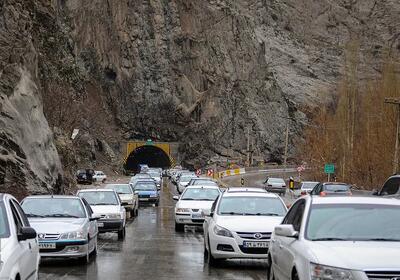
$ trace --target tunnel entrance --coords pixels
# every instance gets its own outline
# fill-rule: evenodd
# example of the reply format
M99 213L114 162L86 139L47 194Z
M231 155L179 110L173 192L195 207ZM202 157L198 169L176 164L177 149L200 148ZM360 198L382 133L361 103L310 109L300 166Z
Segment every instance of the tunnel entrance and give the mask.
M162 149L155 146L145 145L147 146L142 146L138 147L130 153L127 159L124 167L126 171L130 172L139 173L139 164L146 164L150 167L167 168L171 168L171 162L169 156Z

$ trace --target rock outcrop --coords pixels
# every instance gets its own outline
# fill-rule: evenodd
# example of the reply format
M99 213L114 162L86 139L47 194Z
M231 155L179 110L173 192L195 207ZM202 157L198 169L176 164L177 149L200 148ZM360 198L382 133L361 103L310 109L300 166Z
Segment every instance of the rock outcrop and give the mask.
M55 185L61 171L50 130L42 111L42 99L46 118L52 127L57 127L63 136L57 141L62 163L68 168L121 159L121 140L152 138L156 140L180 142L183 161L189 164L206 163L213 159L244 158L247 148L248 134L255 154L278 162L282 157L286 127L289 127L291 154L312 109L324 102L329 102L348 61L357 61L360 78L369 79L377 76L383 59L398 55L400 48L398 21L400 14L399 1L354 0L322 1L302 0L170 0L111 1L107 0L80 1L74 0L6 0L1 3L0 39L1 75L0 85L1 107L0 121L1 127L0 184L23 178L21 182L36 191L45 191ZM82 132L76 141L65 141L76 126Z

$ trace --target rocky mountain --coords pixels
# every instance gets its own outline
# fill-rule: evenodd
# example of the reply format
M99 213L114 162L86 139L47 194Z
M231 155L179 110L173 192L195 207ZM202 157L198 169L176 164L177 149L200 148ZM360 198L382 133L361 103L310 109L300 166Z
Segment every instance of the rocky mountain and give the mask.
M242 157L246 152L248 129L256 153L270 160L281 160L284 147L284 135L288 124L290 139L290 152L294 153L294 145L314 107L330 101L348 59L357 59L362 78L368 79L379 75L379 65L389 54L398 55L400 45L398 20L400 13L400 2L393 0L380 1L372 0L151 0L120 1L100 0L87 1L67 0L3 0L0 5L1 97L0 119L1 127L0 184L15 185L24 184L29 191L36 190L46 191L56 185L56 178L62 173L58 153L66 171L87 162L101 163L122 157L123 140L152 138L157 140L181 142L181 151L185 162L189 164L204 163L217 156L219 160ZM81 137L74 142L69 139L72 129L80 127ZM52 130L56 137L53 141Z

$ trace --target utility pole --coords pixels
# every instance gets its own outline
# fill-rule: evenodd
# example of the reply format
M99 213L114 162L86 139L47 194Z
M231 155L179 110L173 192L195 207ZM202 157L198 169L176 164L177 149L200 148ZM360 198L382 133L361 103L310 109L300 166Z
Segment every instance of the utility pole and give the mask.
M287 120L286 127L285 143L284 160L284 172L286 171L287 165L287 160L288 154L287 156L288 151L288 147L289 133L289 123Z
M248 167L250 164L250 127L248 127L247 130L247 161L246 163Z
M399 172L399 157L400 153L399 149L400 137L400 99L390 98L385 98L385 103L389 104L396 105L397 109L397 128L396 135L395 148L393 164L393 173L396 174Z

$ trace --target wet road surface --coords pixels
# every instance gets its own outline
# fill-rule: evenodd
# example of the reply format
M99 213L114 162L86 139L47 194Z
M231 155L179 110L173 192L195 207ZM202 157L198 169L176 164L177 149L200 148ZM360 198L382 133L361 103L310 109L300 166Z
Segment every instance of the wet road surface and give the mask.
M204 263L203 250L203 235L200 228L186 228L186 233L175 233L174 226L174 203L172 196L177 192L172 185L165 183L162 190L160 207L149 206L140 208L138 217L127 224L126 237L124 241L118 241L115 233L100 234L99 239L97 257L92 257L89 265L81 265L72 260L47 261L43 262L40 267L39 279L66 279L70 280L81 279L91 280L96 279L118 280L127 279L252 279L266 279L266 262L262 260L233 260L222 262L219 268L213 268Z

